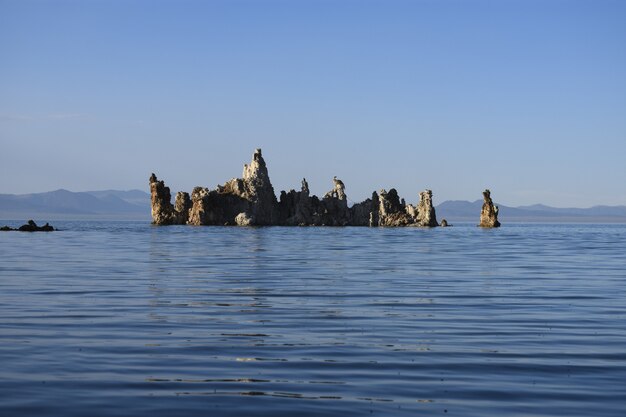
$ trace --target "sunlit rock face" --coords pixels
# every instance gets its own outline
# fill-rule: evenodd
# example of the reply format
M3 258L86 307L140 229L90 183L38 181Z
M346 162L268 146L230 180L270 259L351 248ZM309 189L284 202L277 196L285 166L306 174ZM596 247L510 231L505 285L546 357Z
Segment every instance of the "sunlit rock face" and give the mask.
M300 190L281 191L279 200L277 199L260 149L256 149L249 164L244 165L242 178L234 178L212 190L202 187L195 187L191 194L181 192L177 193L174 206L171 202L171 194L169 188L153 174L150 178L153 223L161 225L175 224L259 226L270 225L305 226L437 226L435 210L432 204L432 193L429 189L421 193L417 206L412 206L399 197L396 189L383 190L362 202L349 205L344 182L336 177L332 178L333 187L321 198L310 194L309 187L306 178L302 180Z
M270 180L266 164L262 156L261 149L256 149L253 155L252 161L248 164L244 165L242 182L241 187L238 180L230 180L237 182L237 191L238 195L249 202L249 207L244 213L248 220L247 225L269 225L278 224L278 204L274 190Z
M261 150L257 149L253 155L251 163L244 165L243 178L233 178L213 191L203 187L195 187L190 196L186 193L178 193L175 206L171 207L169 188L164 185L162 181L156 181L156 177L151 178L153 224L181 224L185 223L193 225L267 225L278 224L278 205Z
M417 211L417 225L427 227L434 227L438 226L436 216L435 209L432 203L432 190L426 190L420 193L420 200L418 204Z
M490 194L490 190L486 189L483 193L484 202L482 208L480 216L480 221L479 226L489 228L496 227L500 227L500 223L498 220L498 207L493 204Z
M377 215L378 219L378 226L384 226L388 227L393 226L407 226L415 224L415 220L411 213L412 211L411 207L407 208L403 201L401 201L396 190L392 187L388 192L384 189L379 191L378 198L378 211Z

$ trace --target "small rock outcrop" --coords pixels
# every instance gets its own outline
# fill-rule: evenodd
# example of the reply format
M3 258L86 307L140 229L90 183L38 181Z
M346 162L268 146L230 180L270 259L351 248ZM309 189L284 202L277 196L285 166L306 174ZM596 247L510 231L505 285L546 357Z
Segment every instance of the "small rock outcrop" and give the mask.
M250 163L244 165L242 178L234 178L212 190L201 187L195 187L191 194L179 192L176 196L175 204L171 205L171 194L169 188L153 174L150 178L153 223L160 225L178 224L260 226L269 225L304 226L437 226L435 210L432 204L432 192L427 190L420 194L420 200L417 206L412 206L399 197L396 189L383 190L362 202L349 206L344 182L333 176L333 188L321 198L310 194L309 187L306 178L302 180L300 190L281 191L279 200L277 199L260 149L256 149Z
M490 190L486 189L483 193L484 202L482 208L480 216L480 222L479 226L487 228L500 227L500 223L498 220L498 207L493 204L490 194Z
M46 232L55 231L54 227L47 223L43 226L39 226L32 220L28 220L28 222L16 229L12 228L8 226L4 226L0 228L0 231L13 231L34 232Z

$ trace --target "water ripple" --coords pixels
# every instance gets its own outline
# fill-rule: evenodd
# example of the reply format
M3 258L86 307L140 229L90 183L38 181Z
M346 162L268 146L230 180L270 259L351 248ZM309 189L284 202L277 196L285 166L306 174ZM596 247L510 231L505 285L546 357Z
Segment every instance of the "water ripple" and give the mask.
M62 231L44 235L0 234L0 415L124 416L128 415L313 416L402 415L525 416L622 416L626 386L626 266L623 255L626 248L626 227L622 225L512 225L488 231L464 224L445 229L154 227L142 223L68 222L57 225Z

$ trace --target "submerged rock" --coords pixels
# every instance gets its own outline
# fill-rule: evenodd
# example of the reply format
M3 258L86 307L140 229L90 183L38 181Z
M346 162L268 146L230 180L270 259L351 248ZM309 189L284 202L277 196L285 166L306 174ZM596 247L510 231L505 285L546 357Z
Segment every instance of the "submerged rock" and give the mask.
M12 228L8 226L4 226L0 228L0 231L13 231L34 232L46 232L55 231L54 227L47 223L43 226L39 226L32 220L28 220L28 222L16 229Z
M489 228L496 227L500 227L500 223L498 220L498 206L494 205L490 196L490 190L486 189L483 193L484 202L482 208L480 216L480 222L479 226Z
M212 190L201 187L195 187L190 196L186 193L177 193L175 205L171 205L171 196L169 188L153 174L150 178L153 224L226 225L253 226L257 225L320 226L437 226L435 210L432 204L432 193L429 189L420 194L420 201L416 208L400 199L395 189L372 194L372 198L349 206L345 183L336 177L332 177L333 187L322 199L310 194L309 187L306 179L302 179L300 191L281 191L279 200L277 200L261 150L256 148L250 163L244 165L242 178L234 178Z

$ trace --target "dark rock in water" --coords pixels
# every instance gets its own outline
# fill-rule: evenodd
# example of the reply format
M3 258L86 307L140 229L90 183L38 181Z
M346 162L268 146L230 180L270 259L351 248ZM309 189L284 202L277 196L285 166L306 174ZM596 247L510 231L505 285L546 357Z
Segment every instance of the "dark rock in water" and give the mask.
M498 206L494 205L490 196L490 190L486 189L483 193L484 202L482 208L480 218L480 222L479 226L489 228L496 227L500 227L500 223L498 220Z
M380 209L379 211L380 203L380 197L377 192L374 191L372 194L370 211L368 223L368 226L372 227L374 226L378 226L380 221Z
M446 219L442 219L440 225L442 227L449 227L452 225L449 225Z
M242 178L232 179L213 190L201 187L194 188L190 198L187 193L177 193L175 205L171 205L171 194L169 188L153 174L150 178L153 223L161 225L172 224L209 225L233 225L248 226L271 225L304 226L310 225L345 226L438 226L432 201L432 193L429 189L420 194L420 201L417 208L400 199L395 189L372 194L372 198L349 206L345 183L335 176L332 180L334 187L321 198L311 196L306 178L302 180L300 191L281 191L279 200L277 200L261 150L256 148L250 164L244 165Z
M0 231L14 231L35 232L50 232L56 230L52 226L47 223L43 226L39 226L32 220L30 220L25 224L16 229L6 226L0 228Z
M374 191L371 198L359 203L354 204L350 209L351 211L351 219L350 226L378 226L379 218L379 214L378 209L380 204L378 194Z
M278 204L279 220L279 224L294 226L301 225L307 225L312 224L314 211L307 181L303 178L301 185L301 189L298 193L293 189L288 192L281 191L280 198Z
M29 220L26 224L21 226L18 230L21 231L36 232L41 231L45 232L54 231L54 228L47 223L43 226L39 227L33 220Z

